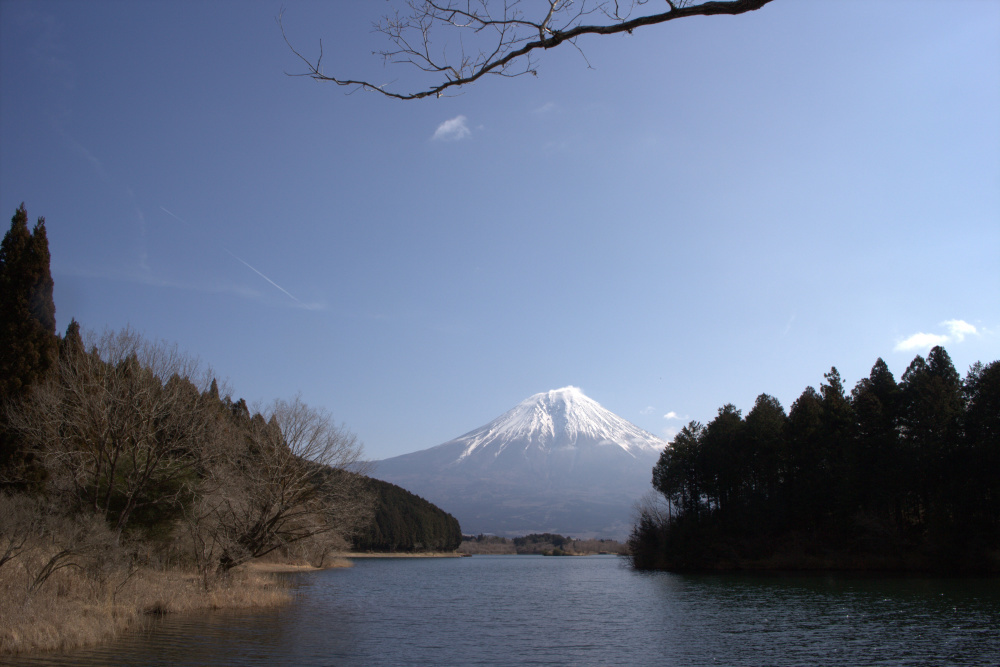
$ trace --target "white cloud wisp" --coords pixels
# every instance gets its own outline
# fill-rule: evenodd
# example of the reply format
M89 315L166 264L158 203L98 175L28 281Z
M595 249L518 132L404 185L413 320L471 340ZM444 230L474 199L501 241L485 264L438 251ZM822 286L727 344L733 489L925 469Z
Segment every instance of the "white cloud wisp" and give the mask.
M947 344L951 342L962 343L967 335L978 335L979 332L976 327L962 320L953 319L940 323L948 330L948 334L938 334L918 332L898 342L894 347L894 351L901 352L909 352L917 350L929 350L934 346Z
M465 139L471 136L471 131L467 124L467 119L464 115L460 115L453 118L442 122L437 128L431 140L448 141L456 141Z

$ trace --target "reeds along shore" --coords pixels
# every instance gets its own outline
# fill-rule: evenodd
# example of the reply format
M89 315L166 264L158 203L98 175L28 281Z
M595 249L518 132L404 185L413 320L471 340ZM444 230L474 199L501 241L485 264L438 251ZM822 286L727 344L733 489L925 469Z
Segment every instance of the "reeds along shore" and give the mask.
M41 584L33 586L41 570L54 554L37 552L24 554L0 568L0 656L32 652L70 649L106 642L148 621L152 616L205 609L241 609L279 605L290 601L292 596L276 572L318 569L311 566L291 563L248 563L225 576L206 579L193 570L134 566L95 559L55 570ZM327 568L351 564L341 558L326 563Z

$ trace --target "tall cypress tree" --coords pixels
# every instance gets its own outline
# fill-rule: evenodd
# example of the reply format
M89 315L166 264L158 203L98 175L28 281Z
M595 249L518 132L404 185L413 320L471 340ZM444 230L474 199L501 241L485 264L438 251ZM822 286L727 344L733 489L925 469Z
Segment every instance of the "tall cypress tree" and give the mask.
M50 259L44 218L38 218L33 230L29 232L27 214L23 202L13 216L10 230L6 234L0 246L0 400L9 400L20 396L53 366L58 356L58 341L55 331L55 307L53 299L53 283L49 267Z
M55 307L53 299L53 283L49 269L50 258L44 219L39 217L32 232L28 229L26 209L22 203L13 216L11 226L0 245L0 486L22 483L38 476L38 472L8 427L4 405L23 396L29 388L54 367L58 358L59 342L55 332Z

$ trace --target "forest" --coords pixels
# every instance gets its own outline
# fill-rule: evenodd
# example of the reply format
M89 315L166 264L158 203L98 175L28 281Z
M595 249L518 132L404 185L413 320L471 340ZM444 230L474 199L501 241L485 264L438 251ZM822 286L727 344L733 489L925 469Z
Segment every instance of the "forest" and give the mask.
M87 642L146 613L202 606L247 606L283 598L274 581L256 579L240 566L261 559L324 566L328 556L360 546L368 550L455 550L461 538L457 520L404 490L367 478L361 443L323 410L311 407L298 397L254 409L225 391L211 372L170 344L148 340L131 329L88 334L72 319L62 336L57 334L47 234L43 217L31 229L22 203L0 245L0 618L0 653Z
M396 485L369 477L366 483L374 498L374 518L354 535L352 543L355 551L400 552L428 551L443 552L455 551L462 542L461 528L457 519L426 500Z
M841 569L967 573L1000 571L1000 362L973 364L963 380L943 347L933 347L926 357L916 356L897 382L881 358L848 394L836 367L827 372L818 391L808 386L787 412L774 397L762 393L745 417L732 403L721 407L711 423L688 423L664 450L651 475L654 492L640 505L629 541L632 565L639 569L695 570L728 569Z

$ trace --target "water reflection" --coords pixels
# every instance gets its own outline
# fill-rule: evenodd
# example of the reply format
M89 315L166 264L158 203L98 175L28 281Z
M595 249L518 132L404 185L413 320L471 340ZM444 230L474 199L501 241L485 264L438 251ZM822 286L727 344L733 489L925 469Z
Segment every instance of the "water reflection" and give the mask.
M22 659L14 664L135 665L564 665L814 665L932 664L996 665L1000 654L1000 582L996 580L953 580L843 576L683 575L634 573L613 558L496 557L459 559L360 559L354 568L297 575L298 600L285 608L251 613L211 613L164 618L143 631L103 649Z

